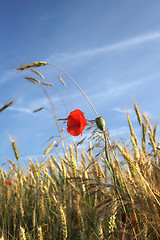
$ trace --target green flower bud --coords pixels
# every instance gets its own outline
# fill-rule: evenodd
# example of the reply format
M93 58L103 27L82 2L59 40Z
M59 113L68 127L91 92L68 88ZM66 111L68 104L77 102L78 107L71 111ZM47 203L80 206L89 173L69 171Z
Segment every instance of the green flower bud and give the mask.
M105 127L105 119L104 121L103 117L99 117L95 119L96 124L99 129L103 131Z

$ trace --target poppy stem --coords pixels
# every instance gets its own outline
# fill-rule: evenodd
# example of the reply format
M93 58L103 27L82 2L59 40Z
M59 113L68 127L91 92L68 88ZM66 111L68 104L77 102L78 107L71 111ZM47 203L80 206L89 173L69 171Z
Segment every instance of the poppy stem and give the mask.
M98 117L99 117L98 114L95 109L93 105L87 96L84 92L74 80L62 69L56 65L49 63L47 64L53 66L57 68L61 71L67 76L69 77L71 81L75 84L85 97L91 106L97 116Z
M87 123L87 125L93 127L98 127L95 125Z

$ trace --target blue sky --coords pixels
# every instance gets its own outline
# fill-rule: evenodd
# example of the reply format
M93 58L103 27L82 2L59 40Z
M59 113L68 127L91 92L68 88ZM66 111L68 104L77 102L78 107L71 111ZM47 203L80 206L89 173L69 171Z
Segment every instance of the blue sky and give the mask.
M136 119L133 113L133 105L135 98L141 111L147 113L154 125L158 119L160 112L158 105L160 100L159 92L160 86L160 73L159 69L160 57L160 1L138 0L125 0L121 1L115 0L61 1L40 1L13 1L2 1L0 11L0 25L1 33L0 44L1 48L0 61L0 106L14 99L15 103L12 107L1 113L0 118L1 125L0 132L0 164L7 163L8 158L15 160L10 142L10 136L16 139L22 162L27 165L29 157L40 160L45 149L48 145L47 140L53 135L58 142L58 132L46 98L41 89L24 79L24 75L37 77L29 71L19 73L15 69L22 65L36 61L46 61L57 65L66 71L80 86L90 99L99 114L105 118L113 139L119 136L126 139L129 132L125 113L126 109L131 115L133 125L137 128ZM57 92L62 95L66 103L68 113L75 108L81 109L88 119L95 119L96 115L81 93L64 74L50 66L37 69L45 75L45 81L55 84L55 88L50 91L59 116L61 118L68 116ZM67 91L57 77L59 74L66 83ZM41 107L46 107L43 111L33 114L33 110ZM71 96L74 106L69 102L68 90ZM66 130L66 124L62 125ZM66 134L67 140L70 137Z

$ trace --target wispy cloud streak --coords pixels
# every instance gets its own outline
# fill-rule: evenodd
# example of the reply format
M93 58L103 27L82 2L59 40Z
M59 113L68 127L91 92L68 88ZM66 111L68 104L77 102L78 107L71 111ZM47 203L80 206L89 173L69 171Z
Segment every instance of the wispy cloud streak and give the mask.
M158 39L160 39L160 32L153 32L155 33L144 34L146 35L137 36L133 38L123 41L113 44L104 46L104 47L94 49L87 51L83 51L79 53L76 54L79 55L94 55L104 53L111 51L120 50L127 47L132 47L139 44L151 41Z
M137 86L141 85L144 81L143 79L141 80L139 80L132 82L122 84L118 84L117 86L117 83L104 91L99 92L95 94L94 95L94 99L96 98L104 100L109 99L113 99L114 97L114 99L125 93L125 92L130 90L131 89L132 89Z
M10 69L8 70L2 74L2 76L0 78L0 85L6 82L10 79L14 77L15 77L16 73L17 73L16 70Z
M65 52L54 54L53 54L44 60L47 62L49 62L53 60L57 62L61 61L66 61L78 59L76 60L78 61L83 58L89 57L96 56L100 54L104 54L108 52L119 50L124 50L122 49L133 47L143 43L145 43L160 39L160 32L156 31L158 32L153 32L141 35L122 41L112 44L103 46L103 47L94 48L89 50L83 50L76 53L65 53ZM16 70L10 69L9 69L1 75L0 84L2 84L6 82L12 78L17 74Z
M138 79L139 80L134 79L131 81L123 83L119 82L115 82L113 81L111 86L107 86L105 91L98 92L94 94L94 99L96 98L105 100L110 99L110 100L114 98L114 99L127 93L133 93L133 88L134 90L138 87L140 90L140 86L145 83L149 81L155 81L160 75L158 74L156 75L152 75L144 78Z
M140 44L145 43L159 39L160 39L160 32L153 32L151 33L144 34L142 35L136 36L132 38L112 44L101 47L88 50L81 51L73 54L62 53L55 55L50 56L47 60L49 60L55 58L55 59L60 57L62 60L68 59L66 60L74 58L86 57L95 56L100 54L104 54L111 51L122 50L122 49L136 46Z
M31 114L32 112L30 109L22 107L21 108L17 107L11 107L7 109L9 110L23 113Z
M126 127L127 126L122 126L122 127L114 129L111 129L110 131L111 137L121 137L123 134L123 136L129 134L129 130L128 126Z

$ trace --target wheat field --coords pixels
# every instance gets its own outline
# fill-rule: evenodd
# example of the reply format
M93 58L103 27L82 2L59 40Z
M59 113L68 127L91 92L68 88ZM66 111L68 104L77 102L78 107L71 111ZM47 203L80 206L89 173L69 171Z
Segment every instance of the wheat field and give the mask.
M127 114L128 124L128 131L130 131L130 138L126 144L122 141L115 141L110 138L109 130L103 132L92 123L90 127L93 130L90 139L83 139L78 145L83 145L84 140L88 145L88 150L84 150L78 151L77 144L69 145L65 142L65 137L61 134L61 142L64 152L63 156L55 157L54 153L50 153L56 143L54 140L45 150L43 158L47 159L40 163L31 159L27 169L20 169L20 159L15 139L10 139L15 156L15 161L9 159L9 172L0 169L1 178L0 187L0 240L16 239L25 240L100 240L107 239L112 240L153 239L160 239L160 143L157 142L157 124L152 126L148 117L140 112L135 102L134 108L141 133L141 138L137 137L130 118L129 114ZM44 62L38 62L17 68L21 71L32 68L32 73L36 74L41 80L31 77L25 78L36 85L43 85L43 90L48 94L48 98L55 112L54 105L49 94L44 88L52 87L50 83L44 82L43 76L33 68L38 67L43 67L48 64ZM1 112L14 103L12 102L0 109ZM59 132L61 133L60 129L59 120L56 119ZM97 153L93 153L96 147Z

